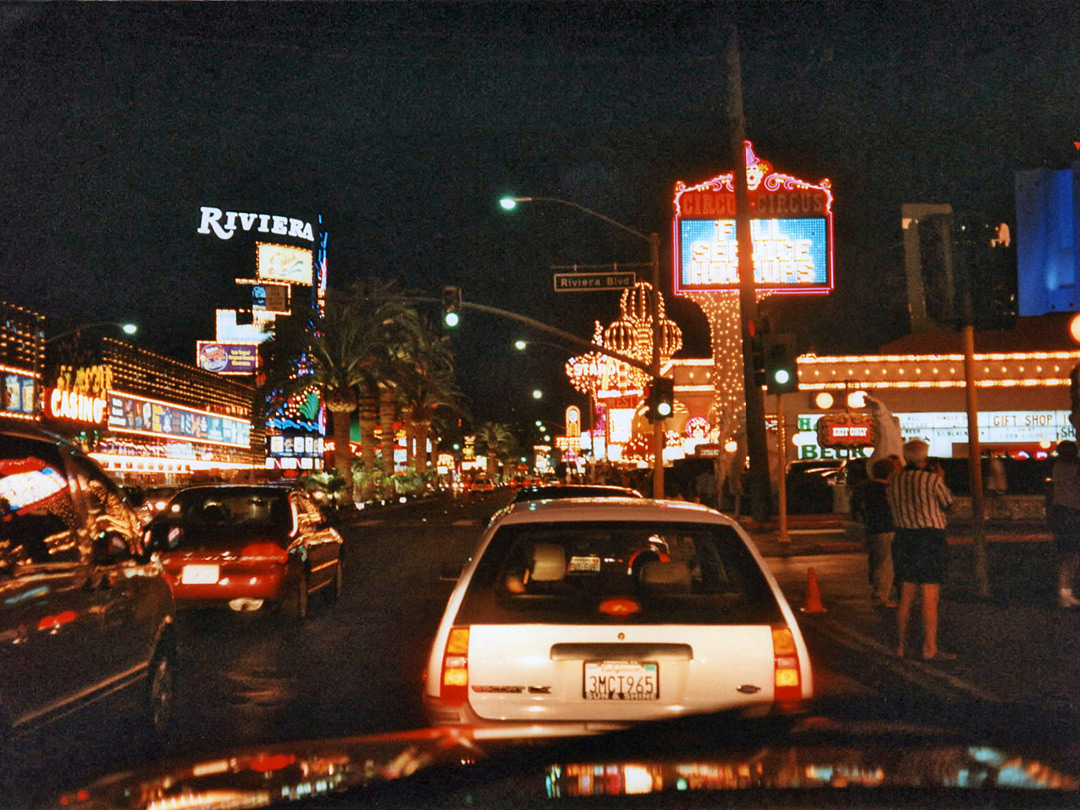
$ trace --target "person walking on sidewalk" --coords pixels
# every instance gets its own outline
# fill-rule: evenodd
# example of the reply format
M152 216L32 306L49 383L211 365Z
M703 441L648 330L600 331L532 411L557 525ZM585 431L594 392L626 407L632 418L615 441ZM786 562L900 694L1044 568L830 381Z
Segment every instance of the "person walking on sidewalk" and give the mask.
M1080 600L1073 595L1073 586L1080 568L1080 463L1076 441L1064 440L1057 445L1057 457L1053 465L1051 475L1051 500L1049 514L1049 523L1055 537L1059 557L1057 582L1060 607L1068 609L1080 607Z
M923 660L952 660L956 655L939 650L937 643L940 591L947 570L948 554L945 512L953 505L953 495L945 484L943 471L939 465L928 466L929 445L919 440L912 440L903 445L904 468L895 473L885 487L895 532L892 548L895 577L900 583L900 596L897 613L897 654L902 657L906 654L907 633L911 610L917 596L920 600L923 636L922 655Z
M887 483L900 466L898 456L879 457L870 467L869 474L861 488L862 517L865 527L868 558L868 577L871 590L871 600L875 607L896 608L898 604L894 595L894 569L892 557L892 547L894 536L894 527L887 497Z

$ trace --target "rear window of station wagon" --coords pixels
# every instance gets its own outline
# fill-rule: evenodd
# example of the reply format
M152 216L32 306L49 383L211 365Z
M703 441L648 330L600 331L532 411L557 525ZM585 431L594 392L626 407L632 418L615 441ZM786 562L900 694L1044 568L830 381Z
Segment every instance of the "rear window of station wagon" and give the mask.
M732 527L714 524L615 522L509 524L499 529L480 557L457 617L457 624L696 624L707 625L772 623L783 618L774 596L756 561Z

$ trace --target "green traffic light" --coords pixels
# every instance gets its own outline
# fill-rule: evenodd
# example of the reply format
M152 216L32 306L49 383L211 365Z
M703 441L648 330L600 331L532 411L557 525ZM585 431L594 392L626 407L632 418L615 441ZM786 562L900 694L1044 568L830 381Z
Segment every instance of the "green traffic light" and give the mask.
M774 381L780 385L786 385L791 379L789 371L785 369L777 369L774 374Z
M656 409L657 413L662 417L670 416L672 412L672 408L670 403L666 402L661 402L657 404Z
M513 210L517 206L517 202L514 198L510 197L505 197L500 200L500 204L503 209L507 211Z
M447 312L444 316L444 322L447 327L456 327L459 323L460 319L457 312Z

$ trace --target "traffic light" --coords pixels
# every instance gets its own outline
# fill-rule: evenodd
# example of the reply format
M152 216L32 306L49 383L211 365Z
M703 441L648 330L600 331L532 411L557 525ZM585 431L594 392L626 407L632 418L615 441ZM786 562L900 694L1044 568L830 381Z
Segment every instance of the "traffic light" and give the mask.
M795 334L787 333L778 333L765 335L763 348L766 391L770 394L783 394L797 391L799 386L798 369L796 359Z
M671 417L674 412L674 401L673 378L658 377L653 379L646 391L647 417L650 422L661 421Z
M444 286L442 290L443 322L444 326L451 328L457 327L460 322L460 314L462 306L462 295L461 288L456 286Z

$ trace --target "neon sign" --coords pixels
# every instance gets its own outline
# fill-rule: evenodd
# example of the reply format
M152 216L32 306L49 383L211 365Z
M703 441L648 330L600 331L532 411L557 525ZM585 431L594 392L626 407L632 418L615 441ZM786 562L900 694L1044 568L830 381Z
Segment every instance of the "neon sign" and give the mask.
M251 426L248 421L168 404L130 395L111 393L108 399L108 425L112 430L122 433L131 433L245 448L249 448L251 440Z
M255 231L261 233L268 233L299 238L314 242L314 237L311 223L283 216L230 211L223 211L217 207L204 206L200 208L201 218L197 233L207 235L212 234L223 240L230 240L235 234L238 227L245 232Z
M45 401L48 417L55 419L60 419L93 424L99 424L103 422L107 404L104 398L92 397L82 393L54 388L45 390Z
M824 294L833 289L832 194L828 179L816 185L773 171L772 166L755 155L749 140L746 145L751 237L755 282L758 292ZM690 187L680 181L676 186L674 230L675 254L675 294L737 289L739 285L733 173L729 173Z

